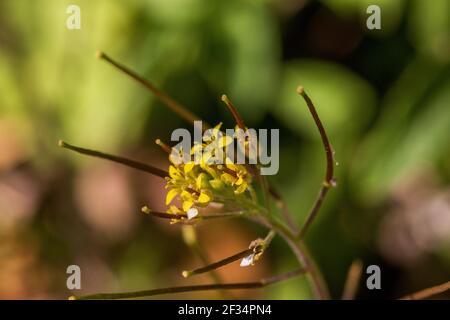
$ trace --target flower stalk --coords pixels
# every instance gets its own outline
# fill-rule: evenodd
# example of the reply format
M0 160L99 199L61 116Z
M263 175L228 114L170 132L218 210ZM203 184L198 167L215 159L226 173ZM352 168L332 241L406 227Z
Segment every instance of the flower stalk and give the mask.
M82 296L71 296L69 300L97 300L99 299L103 300L126 299L148 297L159 295L178 293L200 291L217 290L224 289L222 290L243 289L255 289L260 288L296 277L304 273L304 269L299 269L279 275L262 279L254 282L245 282L221 284L209 284L203 285L183 286L162 288L156 289L131 292L117 293L104 293Z
M167 172L161 169L154 167L150 165L139 162L122 157L105 153L99 151L83 148L76 146L70 144L59 139L58 145L63 148L82 154L103 159L115 162L138 170L143 171L162 178L164 178L169 175Z
M270 219L268 223L286 242L289 246L297 259L301 267L305 270L305 274L310 286L313 295L315 299L322 300L330 299L330 295L326 283L320 270L313 259L303 241L290 231L286 226L275 219Z
M195 256L205 265L209 264L209 258L207 253L203 246L199 243L196 229L193 225L186 225L182 227L182 237L185 243L190 249ZM223 283L223 279L216 270L211 270L208 274L213 282L213 283L218 284ZM219 294L225 299L234 299L234 295L230 292L226 290L219 289Z
M183 119L190 123L200 120L200 118L190 111L185 107L160 90L153 84L149 81L145 79L137 73L125 66L117 62L109 56L99 50L96 54L96 57L105 61L109 63L113 66L133 79L142 85L150 91L163 103L171 110L177 114ZM209 127L205 122L204 126Z
M353 261L348 271L346 280L344 286L344 288L342 296L342 300L353 300L355 297L357 293L361 278L363 269L363 265L361 260L357 259L357 260Z
M303 87L299 86L297 89L297 93L304 99L317 127L322 140L323 145L325 150L326 158L326 170L325 177L315 202L311 210L308 214L306 220L299 233L297 238L303 238L312 223L317 215L328 191L332 187L336 187L336 181L334 177L334 166L333 151L324 127L322 123L314 105L312 101L306 93Z
M269 245L275 235L276 232L270 231L264 240L259 239L254 241L250 244L249 248L233 255L211 264L207 265L203 267L192 270L183 270L182 274L184 278L214 270L246 257L252 254L253 261L255 261L262 255L264 251Z

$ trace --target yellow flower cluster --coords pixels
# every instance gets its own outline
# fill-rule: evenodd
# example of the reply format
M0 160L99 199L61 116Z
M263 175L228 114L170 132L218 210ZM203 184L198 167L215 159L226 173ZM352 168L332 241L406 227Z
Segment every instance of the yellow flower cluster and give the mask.
M209 135L204 135L202 143L197 144L192 147L190 151L190 158L186 156L181 149L171 153L169 159L171 163L169 167L169 177L166 178L166 188L169 189L166 198L166 205L170 205L174 199L180 200L182 204L182 210L172 204L168 209L167 213L174 213L187 212L194 207L204 207L213 201L228 201L234 197L244 194L248 189L252 180L251 175L244 165L234 164L232 160L226 156L226 149L233 141L234 137L228 136L220 130L221 123L211 130ZM216 159L220 159L222 164L210 161L212 158ZM186 157L190 160L186 161Z

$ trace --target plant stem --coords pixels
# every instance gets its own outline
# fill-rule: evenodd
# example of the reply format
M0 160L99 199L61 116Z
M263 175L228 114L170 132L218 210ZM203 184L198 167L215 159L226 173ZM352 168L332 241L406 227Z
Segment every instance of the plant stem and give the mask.
M166 219L171 219L169 220L176 219L185 219L187 218L187 214L183 213L182 214L178 214L163 212L159 212L151 210L150 209L149 207L145 206L141 208L141 211L146 214L154 216L159 218Z
M75 296L70 297L69 299L73 300L112 299L124 299L144 297L166 294L187 292L200 291L223 289L225 290L236 289L254 289L263 287L295 277L304 273L304 269L299 269L287 273L271 277L265 278L255 282L232 283L226 284L212 284L200 285L186 286L163 288L133 292L117 293L103 293L84 296L77 297Z
M325 281L320 271L306 246L302 240L297 238L295 234L285 225L274 217L263 216L265 217L262 219L254 219L255 222L279 234L284 239L291 249L298 261L301 267L305 270L307 279L309 283L314 298L320 300L325 300L330 298L329 292ZM260 211L264 211L263 207Z
M238 253L218 261L211 264L207 264L206 266L192 270L188 271L184 270L182 274L184 278L194 275L199 274L220 268L221 267L229 264L235 261L245 257L251 254L259 254L263 252L270 244L272 240L276 234L272 229L266 236L263 241L263 242L256 245L251 244L249 249L244 250Z
M245 123L244 122L242 118L238 112L236 108L233 104L224 93L221 97L221 100L225 103L236 122L239 128L245 131L246 129Z
M332 148L325 130L316 110L315 106L309 97L305 92L303 87L299 86L297 89L297 93L302 96L305 101L310 112L313 118L322 140L326 155L326 169L325 178L320 190L317 198L311 210L308 215L306 220L298 235L298 238L303 238L316 216L320 208L327 193L329 188L333 187L337 184L334 178L334 166L333 153Z
M187 225L182 228L183 239L186 244L191 250L200 260L204 265L209 264L209 258L207 253L204 249L200 244L198 240L197 232L195 227ZM219 284L223 283L222 278L216 270L212 270L208 273L213 283ZM235 299L234 295L230 292L222 289L218 291L224 299Z
M197 269L192 270L188 271L187 270L183 271L182 275L186 278L191 276L194 275L204 273L221 267L229 264L235 261L254 253L254 249L246 249L236 254L216 262Z
M329 187L324 184L320 189L317 197L312 208L309 213L308 212L307 218L299 233L298 234L298 239L302 239L308 230L310 226L314 220L320 208L327 193L328 193Z
M159 177L164 178L168 176L167 172L161 169L154 167L150 165L139 162L125 158L113 155L108 154L98 151L79 147L71 145L61 140L57 143L60 147L74 151L78 153L111 161L142 171L152 174Z
M357 259L357 260L353 261L348 271L347 277L345 283L343 292L342 296L342 300L353 300L355 297L357 293L360 283L361 276L362 274L363 265L361 261L362 260Z
M191 124L192 122L202 120L191 112L185 107L160 90L150 82L139 75L135 72L123 65L117 62L103 52L97 52L96 54L97 58L102 59L106 61L145 87L149 90L161 101L170 109ZM207 123L204 123L205 130L210 127Z
M275 231L285 240L293 252L302 268L306 269L306 276L311 288L313 296L318 300L322 300L329 299L330 297L327 286L319 269L310 254L302 240L297 238L290 230L281 223L274 219L267 222L272 226Z
M326 153L327 165L325 178L325 182L332 184L333 176L334 172L333 153L332 148L325 130L318 114L314 105L309 97L301 86L297 88L298 95L299 93L305 101L317 127L319 131Z
M444 292L448 290L450 290L450 281L447 282L436 286L435 286L422 290L412 294L407 295L399 299L402 300L418 300L427 298Z

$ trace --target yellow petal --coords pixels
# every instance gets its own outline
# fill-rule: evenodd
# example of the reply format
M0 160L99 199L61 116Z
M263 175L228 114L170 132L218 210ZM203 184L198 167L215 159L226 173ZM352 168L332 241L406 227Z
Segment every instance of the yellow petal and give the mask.
M247 188L247 182L246 184L245 182L241 184L235 191L236 194L239 194L245 192Z
M212 157L212 153L209 151L207 151L203 153L203 155L202 160L201 160L203 164L208 164L209 159Z
M214 129L219 130L220 130L221 126L222 126L222 122L221 122L215 126Z
M235 178L229 174L227 173L223 173L221 176L221 180L229 184L234 184L235 180Z
M176 189L172 189L167 193L166 198L166 205L170 204L174 198L178 193Z
M187 174L194 168L195 164L194 162L190 162L184 165L184 170L185 174Z
M212 138L213 136L216 141L220 132L220 129L222 125L222 122L219 123L219 124L215 126L212 130Z
M221 148L222 148L229 145L233 142L233 138L229 136L225 135L220 138L218 144L220 149Z
M191 192L190 194L188 191L184 190L181 192L181 196L183 200L191 200L192 198Z
M191 201L184 201L182 207L183 207L183 211L186 212L192 207L194 203Z
M214 178L218 178L219 174L220 176L220 171L217 171L212 167L206 164L201 163L203 164L199 165L201 166L201 168L211 175Z
M211 199L210 196L205 193L201 193L199 197L198 198L197 202L202 203L202 204L210 202Z
M196 179L196 185L197 189L201 189L209 187L208 186L208 176L204 173L200 173Z
M225 160L226 166L229 170L230 169L234 171L237 171L237 166L233 163L231 159L227 158Z
M180 176L177 169L174 166L170 165L169 168L169 173L170 177L171 177L175 179Z
M191 155L192 155L198 152L202 152L201 151L203 147L204 146L200 143L195 144L191 149L191 153L190 151Z

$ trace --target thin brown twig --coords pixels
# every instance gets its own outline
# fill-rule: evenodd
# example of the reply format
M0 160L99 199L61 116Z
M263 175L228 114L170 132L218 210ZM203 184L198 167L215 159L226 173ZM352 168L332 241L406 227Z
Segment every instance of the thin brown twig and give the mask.
M259 170L258 165L254 165L246 164L246 167L255 178L260 185L262 189L266 208L270 211L270 206L269 191L268 182L266 177L261 175ZM245 131L246 127L243 119L240 115L237 109L231 101L227 96L228 95L223 94L220 99L225 103L233 117L237 125L240 129ZM246 158L248 156L244 146L244 152Z
M353 261L348 271L346 280L344 286L344 288L342 296L342 300L353 300L355 297L357 293L359 286L362 273L362 271L363 265L361 260L357 259L358 260Z
M299 86L297 89L297 93L302 96L305 101L317 127L320 134L325 151L326 155L326 169L325 178L315 202L311 210L308 215L304 224L300 230L298 237L303 238L316 216L320 208L327 193L329 188L333 187L336 183L334 177L334 166L333 153L332 148L325 130L312 101L306 93L303 87Z
M57 143L61 147L82 154L90 156L108 160L142 171L152 174L159 177L164 178L168 176L167 172L161 169L154 167L150 165L139 162L118 156L108 154L98 151L74 146L65 142L61 140Z
M162 102L170 109L177 114L186 121L190 123L201 120L200 118L190 111L185 107L173 99L168 95L159 89L149 81L145 79L141 76L127 67L117 62L103 52L99 51L95 54L97 58L102 59L108 62L115 67L126 74L149 90ZM205 129L209 128L208 124L204 122Z
M208 220L226 218L242 217L248 211L231 211L227 212L213 213L205 215L198 215L188 220L188 215L185 213L171 213L155 211L151 210L148 206L145 206L140 209L144 213L156 217L166 219L183 219L187 222L194 221L198 222L200 220Z
M141 208L141 211L146 214L154 216L159 218L168 219L185 219L187 218L187 214L183 213L179 214L171 213L160 212L151 210L149 207L145 206Z
M262 253L270 244L276 234L274 231L270 231L266 236L262 242L258 242L254 241L250 246L250 248L242 251L233 255L203 267L188 271L186 270L182 272L183 277L187 278L193 275L199 274L220 268L233 262L250 255L251 253L256 255Z
M320 188L320 189L317 197L312 208L308 214L305 222L301 228L299 233L298 234L298 238L303 238L312 223L316 216L323 202L325 197L328 192L329 188L324 185Z
M212 213L205 215L198 215L190 219L195 221L202 220L208 220L226 218L234 218L241 217L249 211L241 210L239 211L228 211L224 212ZM185 213L171 213L156 211L151 210L148 206L143 206L141 210L143 213L155 216L156 217L166 219L187 219L188 215Z
M448 290L450 290L450 281L445 282L445 283L438 285L425 289L422 290L412 294L409 294L400 298L400 300L416 300L425 299L430 297L444 292Z
M242 118L233 104L225 94L224 93L221 97L221 100L225 103L236 122L236 123L240 129L244 130L246 129L245 124Z
M204 265L208 265L210 260L207 253L198 241L197 232L194 226L190 225L185 225L182 229L183 240L190 249L199 259ZM211 270L208 274L213 282L217 284L223 283L223 280L219 273L215 270ZM223 299L235 299L234 295L230 291L224 290L218 290Z
M217 269L221 267L229 264L235 261L254 253L254 249L247 249L238 253L226 258L210 264L203 267L191 270L184 270L182 273L183 277L187 278L188 277L195 275L204 273L213 270Z
M158 146L160 146L163 151L169 154L171 154L172 150L172 148L168 145L161 141L163 140L160 139L156 139L155 142Z
M114 299L125 299L145 297L153 296L157 295L177 293L199 291L215 290L220 289L226 290L235 289L255 289L264 287L276 283L287 280L305 273L304 269L298 269L293 271L279 275L262 279L258 281L254 282L231 283L221 284L212 284L200 285L184 286L163 288L133 292L117 293L104 293L82 296L73 296L68 299L75 300L88 300L99 299L103 300Z

